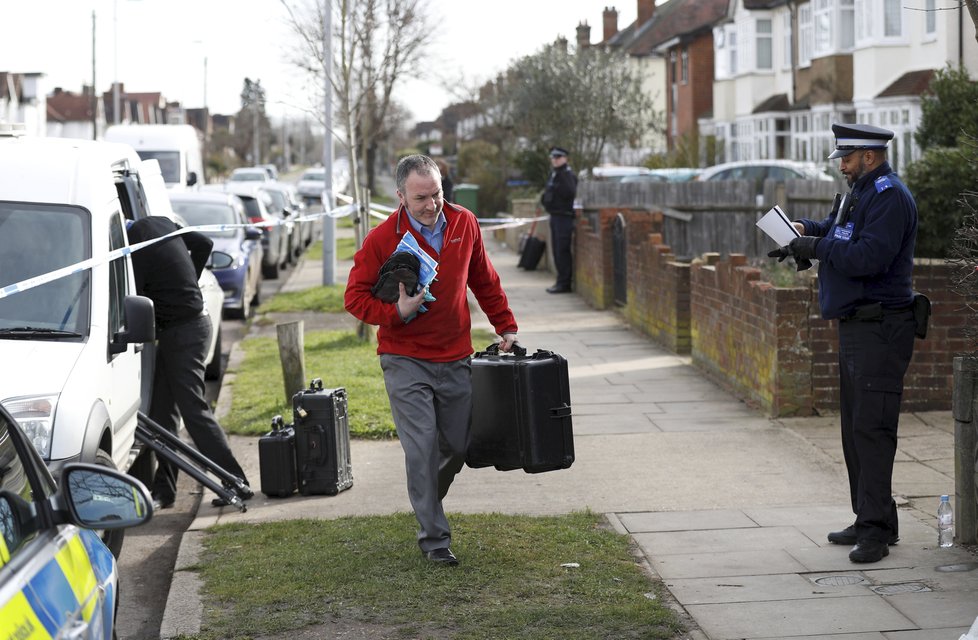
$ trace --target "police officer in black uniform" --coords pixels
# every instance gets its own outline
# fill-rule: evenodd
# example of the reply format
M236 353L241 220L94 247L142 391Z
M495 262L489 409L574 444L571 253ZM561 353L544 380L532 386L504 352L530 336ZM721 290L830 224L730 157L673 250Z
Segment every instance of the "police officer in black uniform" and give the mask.
M819 295L822 317L839 321L840 410L843 449L848 473L852 508L856 516L854 524L828 535L831 543L854 545L848 556L852 562L877 562L889 553L888 546L898 542L898 519L891 489L903 379L913 353L915 331L911 277L918 222L917 207L911 194L887 162L886 147L894 132L870 125L832 124L837 147L828 159L837 159L851 191L837 200L832 214L823 221L801 219L794 223L801 236L770 254L772 258L819 259Z
M548 294L571 293L573 263L572 254L572 245L575 219L573 206L577 187L577 178L568 163L568 151L560 147L551 147L550 152L552 170L541 198L541 203L550 217L550 237L557 276L556 283L547 289Z

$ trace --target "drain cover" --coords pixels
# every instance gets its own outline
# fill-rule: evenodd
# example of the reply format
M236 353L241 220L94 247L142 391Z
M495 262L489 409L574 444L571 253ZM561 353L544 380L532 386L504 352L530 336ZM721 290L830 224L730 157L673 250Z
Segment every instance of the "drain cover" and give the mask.
M935 571L942 572L964 572L978 569L978 563L973 562L964 563L935 566Z
M854 575L836 575L832 576L825 576L815 579L814 582L822 586L847 586L864 583L866 581L862 577Z
M893 595L907 593L928 592L932 590L926 584L918 582L909 582L905 583L899 583L876 586L870 589L880 595Z

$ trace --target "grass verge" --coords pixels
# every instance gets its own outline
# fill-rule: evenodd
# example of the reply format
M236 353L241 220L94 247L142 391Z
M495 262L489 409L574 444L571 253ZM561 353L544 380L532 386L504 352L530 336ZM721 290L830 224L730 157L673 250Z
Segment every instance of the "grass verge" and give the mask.
M345 387L348 397L350 436L371 439L395 438L396 434L375 343L360 341L352 331L307 331L304 337L305 368L311 377L321 377L326 387ZM292 415L291 403L284 398L284 384L277 342L275 338L254 338L240 342L245 357L234 371L234 379L231 385L231 406L228 414L222 420L222 425L228 433L243 435L261 435L269 431L271 417L281 415L290 423ZM492 342L493 336L486 330L475 330L472 335L473 344L480 348ZM295 296L309 296L331 288L322 287L296 293ZM279 299L293 294L279 294L261 309L265 312Z
M557 517L532 517L495 514L453 515L454 550L462 562L456 569L430 565L418 552L413 534L417 525L412 514L217 526L208 530L199 567L205 585L204 614L200 639L247 638L280 634L338 620L384 625L391 632L383 637L455 639L636 639L673 638L682 628L677 616L659 597L655 587L630 554L628 537L609 531L600 515L583 512Z

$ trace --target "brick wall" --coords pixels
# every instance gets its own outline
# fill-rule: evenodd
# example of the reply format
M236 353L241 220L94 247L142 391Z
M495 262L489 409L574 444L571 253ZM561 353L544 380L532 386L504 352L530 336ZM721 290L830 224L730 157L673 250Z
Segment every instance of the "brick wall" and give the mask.
M914 268L913 288L928 296L932 304L932 313L927 339L915 341L914 355L905 377L902 409L906 411L950 410L953 381L953 357L967 351L968 347L963 331L968 315L960 299L951 289L954 266L938 260L916 260ZM812 350L815 355L812 373L813 389L813 407L817 412L836 411L838 406L838 355L837 322L821 321L816 290L811 293L812 333Z
M669 246L664 245L661 233L648 234L638 243L629 242L628 269L628 302L622 310L628 323L675 353L688 354L691 348L690 325L690 266L686 263L677 262Z
M718 254L706 254L703 261L693 264L690 277L692 353L694 364L718 379L738 395L771 415L807 415L811 413L811 379L807 290L778 288L760 279L760 270L747 265L747 256L732 254L728 260L721 261Z

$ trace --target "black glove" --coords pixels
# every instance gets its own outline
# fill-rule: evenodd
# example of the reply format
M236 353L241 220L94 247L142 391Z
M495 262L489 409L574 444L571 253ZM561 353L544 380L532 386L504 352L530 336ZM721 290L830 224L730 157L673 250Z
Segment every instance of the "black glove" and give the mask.
M816 248L821 238L814 236L800 236L791 240L788 247L792 256L802 259L809 259L817 258L816 253Z
M404 251L397 251L385 261L380 270L378 280L372 288L371 291L374 296L388 303L396 303L399 299L399 283L404 283L407 294L411 296L415 295L419 284L420 260L414 254Z
M793 247L799 238L795 238L790 244L771 251L767 255L772 258L778 258L779 264L789 256L793 257L796 265L796 271L804 271L814 266L809 259L800 257L794 253ZM815 245L820 238L807 237L815 241Z

